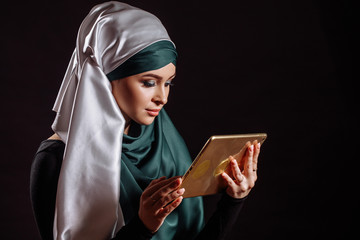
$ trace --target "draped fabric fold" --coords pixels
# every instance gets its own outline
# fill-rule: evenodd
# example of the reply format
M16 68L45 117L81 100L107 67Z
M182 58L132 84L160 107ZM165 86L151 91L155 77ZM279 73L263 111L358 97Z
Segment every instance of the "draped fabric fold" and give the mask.
M117 230L124 225L124 221L121 208L119 207L120 189L121 155L122 138L124 127L124 119L111 92L111 85L106 75L119 66L132 56L153 43L164 40L171 41L165 29L159 20L152 14L126 4L117 2L108 2L95 6L81 24L78 32L76 45L57 97L53 110L57 113L52 128L60 137L66 145L62 167L59 176L54 224L54 239L65 240L99 240L112 238Z
M68 131L66 148L58 185L54 230L57 239L107 239L115 229L115 224L118 220L122 221L122 214L118 205L119 192L114 190L120 187L120 161L115 160L120 158L121 151L117 148L107 148L112 145L121 146L122 131L124 122L119 109L114 99L105 96L111 94L108 81L99 82L98 79L104 78L104 74L90 58L84 63L83 71L89 75L85 78L81 77L78 82L76 98L73 103L73 112L77 114L71 114L71 124ZM58 229L62 230L60 235ZM113 129L120 129L114 132Z

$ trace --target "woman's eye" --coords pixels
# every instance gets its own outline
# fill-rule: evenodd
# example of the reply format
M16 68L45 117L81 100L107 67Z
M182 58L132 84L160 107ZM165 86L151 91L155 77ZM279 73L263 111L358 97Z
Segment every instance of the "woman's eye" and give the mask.
M146 81L142 81L143 85L146 87L154 87L156 84L157 83L153 80L144 80Z

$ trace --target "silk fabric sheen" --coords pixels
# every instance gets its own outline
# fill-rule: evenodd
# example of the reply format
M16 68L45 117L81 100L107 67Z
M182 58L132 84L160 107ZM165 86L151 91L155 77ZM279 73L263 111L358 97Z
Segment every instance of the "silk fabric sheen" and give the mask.
M121 186L121 195L120 200L126 223L138 213L139 203L140 196L148 184L153 180L163 176L169 177L183 175L192 162L186 146L182 138L170 120L163 108L152 124L148 126L143 125L133 124L128 135L124 135L122 151ZM154 235L152 239L190 239L194 238L203 226L203 213L202 198L189 198L183 200L179 207L172 212L165 220L158 232ZM133 199L133 201L128 200Z
M111 238L124 224L123 214L119 205L120 191L121 148L124 126L124 119L111 92L111 85L106 75L139 51L156 42L170 39L165 29L159 20L154 15L129 5L117 2L107 2L95 6L86 17L79 28L76 45L57 97L53 110L57 113L52 128L60 137L66 145L62 167L59 177L54 224L54 239L69 240L99 240Z

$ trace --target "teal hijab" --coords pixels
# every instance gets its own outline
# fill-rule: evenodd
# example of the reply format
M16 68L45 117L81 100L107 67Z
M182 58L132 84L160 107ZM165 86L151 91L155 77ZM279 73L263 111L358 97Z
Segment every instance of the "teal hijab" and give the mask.
M176 63L178 55L173 43L167 40L162 40L151 44L131 57L122 64L106 75L110 82L111 81L152 70L155 70L163 67L172 62L176 67Z
M153 180L163 176L172 177L172 176L183 175L191 163L191 158L185 143L163 108L159 114L151 125L140 125L133 122L130 128L129 135L123 135L123 141L121 163L121 185L120 202L123 212L126 224L138 213L140 197L143 191L149 184ZM203 203L201 197L184 199L178 208L173 211L165 220L162 226L154 236L153 239L193 239L200 231L204 224Z

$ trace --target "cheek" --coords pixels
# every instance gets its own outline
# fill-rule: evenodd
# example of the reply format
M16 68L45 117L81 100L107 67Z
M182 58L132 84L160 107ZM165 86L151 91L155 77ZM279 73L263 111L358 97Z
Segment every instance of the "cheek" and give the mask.
M147 107L147 105L151 100L152 96L152 92L153 90L149 88L142 88L138 86L135 87L128 90L131 90L128 92L129 98L127 102L130 104L133 109L133 110L141 108Z
M135 98L136 94L134 94L130 86L124 82L123 83L116 85L113 89L113 94L121 111L127 115L129 115L134 107L134 105L133 105L135 101L134 96Z
M114 95L119 106L122 112L129 117L134 120L134 119L141 118L144 109L150 107L152 98L154 93L154 88L144 88L142 87L134 81L123 81L119 86L114 86L113 91L114 89Z

